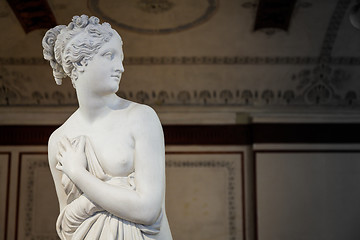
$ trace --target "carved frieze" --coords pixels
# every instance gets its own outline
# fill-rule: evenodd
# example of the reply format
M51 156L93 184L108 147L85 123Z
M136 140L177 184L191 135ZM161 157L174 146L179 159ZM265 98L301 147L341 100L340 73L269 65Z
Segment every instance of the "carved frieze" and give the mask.
M194 27L208 20L215 13L218 6L218 0L203 0L199 1L195 4L190 0L177 1L165 0L148 0L126 1L123 0L110 2L95 0L88 0L88 4L92 12L97 16L113 25L124 29L141 33L153 34L170 33L186 30Z

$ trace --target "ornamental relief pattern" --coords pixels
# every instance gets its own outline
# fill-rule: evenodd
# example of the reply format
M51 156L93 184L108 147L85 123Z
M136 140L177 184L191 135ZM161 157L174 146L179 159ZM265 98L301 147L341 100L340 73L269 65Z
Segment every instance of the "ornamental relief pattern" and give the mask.
M165 12L169 10L173 7L174 3L170 1L166 0L141 0L137 2L137 7L147 13L150 13L157 14Z
M0 105L13 105L20 104L27 101L30 97L28 96L27 89L27 85L32 82L30 78L23 75L22 73L14 71L8 71L5 67L0 67Z
M115 26L134 32L146 34L155 34L172 33L187 30L195 27L209 20L215 14L219 4L217 0L198 0L196 5L192 0L173 1L169 0L145 0L129 1L121 0L105 3L107 2L96 0L88 0L88 7L93 14Z
M312 68L306 68L292 75L290 81L296 81L296 88L292 89L279 90L275 88L268 88L263 90L251 89L195 89L190 91L181 89L175 91L171 91L164 89L153 90L119 91L118 95L129 100L155 106L167 105L182 106L246 106L253 107L276 106L332 106L339 107L360 105L358 97L359 93L356 89L344 89L348 84L351 78L351 74L340 68L331 68L329 65L323 64ZM39 89L32 91L28 90L32 82L31 78L24 76L21 72L8 71L4 66L0 70L0 106L77 106L77 100L75 91L64 88L51 91Z
M187 90L182 89L171 91L154 86L154 90L140 89L133 91L119 91L118 95L130 100L151 105L227 106L248 106L252 107L281 106L330 106L339 107L360 105L358 90L351 86L350 81L352 77L350 73L341 68L345 66L357 67L360 63L360 57L333 57L332 52L335 41L337 37L341 22L345 20L347 10L350 6L351 0L338 0L324 37L319 56L306 56L299 57L295 56L267 57L235 56L220 57L216 56L191 56L157 57L126 57L124 63L126 65L186 65L231 65L235 67L239 65L302 65L305 69L294 73L288 81L295 81L295 87L288 89L280 89L280 83L262 90L251 88L244 89L238 88L199 89ZM0 58L0 106L60 106L77 105L76 95L74 91L63 89L51 91L38 89L32 92L26 87L31 83L31 79L18 72L11 72L5 69L5 65L47 65L45 60L38 58ZM172 0L138 0L136 8L154 15L174 10L177 6ZM296 5L296 9L313 7L310 2L303 0ZM243 4L244 8L253 9L257 4L252 1L248 1ZM217 9L217 1L209 0L207 4L211 10ZM100 11L96 0L89 0L91 7Z

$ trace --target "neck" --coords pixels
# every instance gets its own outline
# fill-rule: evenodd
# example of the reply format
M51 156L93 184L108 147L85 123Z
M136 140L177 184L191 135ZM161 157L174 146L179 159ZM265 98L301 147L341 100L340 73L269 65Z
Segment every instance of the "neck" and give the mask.
M77 91L77 95L79 104L79 111L81 115L85 118L85 120L91 123L101 118L111 112L112 109L114 109L114 106L119 100L120 99L115 93L107 95L100 95L102 96L97 95L87 92L83 92Z

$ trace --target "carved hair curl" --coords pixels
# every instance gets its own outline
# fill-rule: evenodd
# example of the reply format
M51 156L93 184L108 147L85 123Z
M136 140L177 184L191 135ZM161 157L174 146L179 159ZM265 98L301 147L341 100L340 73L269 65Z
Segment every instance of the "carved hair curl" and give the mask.
M62 85L62 79L68 76L71 78L73 85L77 78L77 66L86 66L89 60L91 60L105 42L108 42L113 35L113 31L109 23L99 24L99 19L93 16L89 17L85 15L73 16L72 21L67 26L61 25L55 27L47 31L42 41L43 51L44 58L49 61L51 66L53 69L53 75L57 84Z

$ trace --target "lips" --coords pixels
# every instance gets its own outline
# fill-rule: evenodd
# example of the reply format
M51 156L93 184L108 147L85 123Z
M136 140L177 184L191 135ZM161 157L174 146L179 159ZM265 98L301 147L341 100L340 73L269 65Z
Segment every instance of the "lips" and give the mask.
M111 75L111 77L119 79L120 77L120 75Z

